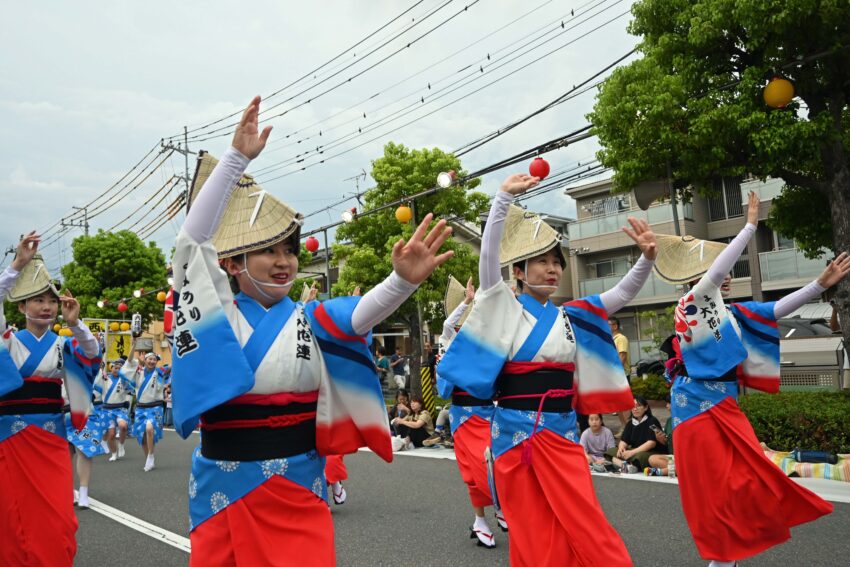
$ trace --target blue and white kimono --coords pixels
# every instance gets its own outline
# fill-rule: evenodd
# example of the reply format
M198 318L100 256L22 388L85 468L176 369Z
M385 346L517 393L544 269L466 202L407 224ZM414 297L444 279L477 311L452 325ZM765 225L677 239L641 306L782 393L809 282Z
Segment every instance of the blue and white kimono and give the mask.
M129 417L129 393L132 388L125 377L119 371L117 377L113 372L108 372L102 375L101 381L103 394L103 405L100 410L108 430L116 428L120 419L129 425L131 421Z
M93 386L93 409L87 420L84 428L78 431L72 425L69 411L64 414L64 419L67 440L79 451L89 459L109 452L102 442L104 436L108 428L106 419L101 410L102 402L102 390L100 377Z
M366 445L388 461L392 458L384 404L377 373L368 349L369 335L356 335L351 325L351 316L360 297L345 297L305 305L286 298L267 309L243 293L234 296L211 243L197 244L181 230L175 255L173 387L173 411L176 431L186 438L193 432L203 414L236 399L312 399L316 404L316 449L283 458L251 461L226 461L206 458L198 447L194 454L189 486L191 525L193 529L275 476L282 476L327 501L323 455L351 453Z
M156 368L149 370L138 364L133 371L124 369L133 364L127 364L119 371L127 380L126 384L135 392L136 398L135 415L131 429L131 433L137 440L140 445L144 445L145 435L147 424L151 423L154 433L154 444L162 438L164 413L164 380L161 372Z

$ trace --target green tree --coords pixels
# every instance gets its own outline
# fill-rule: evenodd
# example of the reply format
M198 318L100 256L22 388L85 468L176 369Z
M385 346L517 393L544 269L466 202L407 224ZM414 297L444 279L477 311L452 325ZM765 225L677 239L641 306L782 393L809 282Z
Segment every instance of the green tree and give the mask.
M342 265L339 280L333 287L333 295L348 295L358 284L364 293L387 277L392 272L391 255L392 246L402 237L409 238L415 227L414 221L403 225L395 219L395 207L357 218L354 222L340 226L336 235L337 243L333 248L334 261ZM383 157L373 161L371 174L377 185L363 195L363 213L434 186L439 172L452 170L464 176L459 159L438 149L413 150L391 142L385 146ZM412 345L411 373L418 377L422 349L420 311L423 321L428 321L431 329L441 329L445 315L442 304L449 275L453 275L463 281L471 275L477 280L478 257L467 246L450 237L443 248L454 250L454 257L435 271L418 289L416 293L391 316L390 321L403 323L409 328ZM489 207L489 200L483 193L471 191L481 183L477 179L416 200L412 205L418 221L431 212L436 218L457 219L477 223L479 215Z
M659 350L661 346L668 337L673 334L674 328L674 319L675 305L665 308L660 311L642 311L638 312L639 320L644 321L651 343L652 344L642 347L643 353L648 353Z
M108 232L100 230L95 236L79 236L72 242L73 261L65 265L62 270L65 287L71 291L81 304L81 317L120 319L138 311L142 316L144 324L163 316L163 304L157 301L154 293L138 299L132 297L133 291L141 288L150 291L167 286L166 263L162 251L152 242L145 244L132 231ZM127 304L129 308L123 315L117 309L118 299L131 297ZM108 299L108 304L103 308L97 307L97 300Z
M668 166L673 178L703 194L711 191L711 181L720 176L739 176L750 173L763 178L770 176L781 178L787 183L781 195L774 200L768 225L793 239L811 257L824 247L850 251L850 162L848 158L848 98L850 86L850 2L830 0L643 0L634 4L630 32L642 38L638 48L644 57L614 72L600 89L594 110L589 116L602 146L599 159L614 170L615 190L626 191L643 181L667 177ZM772 75L780 74L793 81L798 98L784 109L771 109L763 103L763 89ZM850 321L850 280L840 283L836 295L843 321ZM845 338L850 342L850 323L844 327Z

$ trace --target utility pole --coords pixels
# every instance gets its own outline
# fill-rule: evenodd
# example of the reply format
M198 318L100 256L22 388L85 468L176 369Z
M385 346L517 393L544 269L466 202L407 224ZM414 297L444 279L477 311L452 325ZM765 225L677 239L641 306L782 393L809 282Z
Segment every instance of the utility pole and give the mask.
M188 143L188 130L187 126L184 126L184 136L183 143L175 145L171 143L166 143L163 139L161 142L162 151L171 150L181 154L184 156L184 164L185 170L184 175L179 177L184 183L185 188L184 193L186 200L186 206L188 211L189 201L189 195L191 179L189 172L189 155L191 154L195 155L196 153L189 150Z
M84 229L85 236L89 236L89 226L87 214L87 207L80 207L72 206L73 209L83 212L83 219L75 222L73 221L65 221L64 218L60 220L61 227L80 227Z

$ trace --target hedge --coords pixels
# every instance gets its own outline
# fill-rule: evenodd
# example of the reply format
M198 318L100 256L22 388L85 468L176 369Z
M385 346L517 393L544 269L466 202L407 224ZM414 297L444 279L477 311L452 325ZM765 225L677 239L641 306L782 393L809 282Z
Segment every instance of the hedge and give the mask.
M663 378L657 375L649 374L644 378L636 377L631 380L631 388L633 395L638 395L642 396L648 400L664 400L669 393L670 389Z
M834 453L850 453L850 392L782 392L774 395L757 393L739 397L739 405L751 422L759 440L767 444L770 448L781 451L789 451L795 448L828 451Z

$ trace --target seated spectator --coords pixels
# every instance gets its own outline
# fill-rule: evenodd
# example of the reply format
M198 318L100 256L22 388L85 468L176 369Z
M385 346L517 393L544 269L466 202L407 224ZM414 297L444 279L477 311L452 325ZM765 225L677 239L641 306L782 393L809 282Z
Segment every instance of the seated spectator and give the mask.
M396 390L395 403L388 411L388 418L389 418L393 435L399 435L393 423L396 418L403 418L411 413L409 395L407 391L403 389Z
M589 428L585 429L581 435L580 443L584 450L589 464L592 465L604 465L605 461L605 452L615 447L616 443L613 434L610 429L603 425L603 418L601 414L589 414L588 417ZM600 468L593 468L599 472L604 472L604 466Z
M427 447L433 446L438 444L448 448L453 448L453 442L449 425L449 412L450 404L439 411L435 424L434 433L429 437L423 441L423 445Z
M407 450L413 447L423 447L423 441L429 437L434 431L434 427L431 415L424 407L424 402L421 397L416 396L411 400L411 412L403 418L396 417L391 422L395 427L402 442L394 442L394 449L399 450Z
M661 431L660 423L652 414L647 401L641 396L635 396L635 404L630 418L622 432L620 441L617 447L607 450L605 454L625 472L634 473L643 470L649 466L649 457L653 454L667 455L667 447L658 443L654 432Z
M659 445L667 445L669 455L654 454L649 457L648 461L649 467L643 470L647 476L668 476L668 465L674 453L672 429L673 419L671 415L666 422L663 431L656 432L656 440ZM665 398L667 410L669 410L671 401L669 393Z

